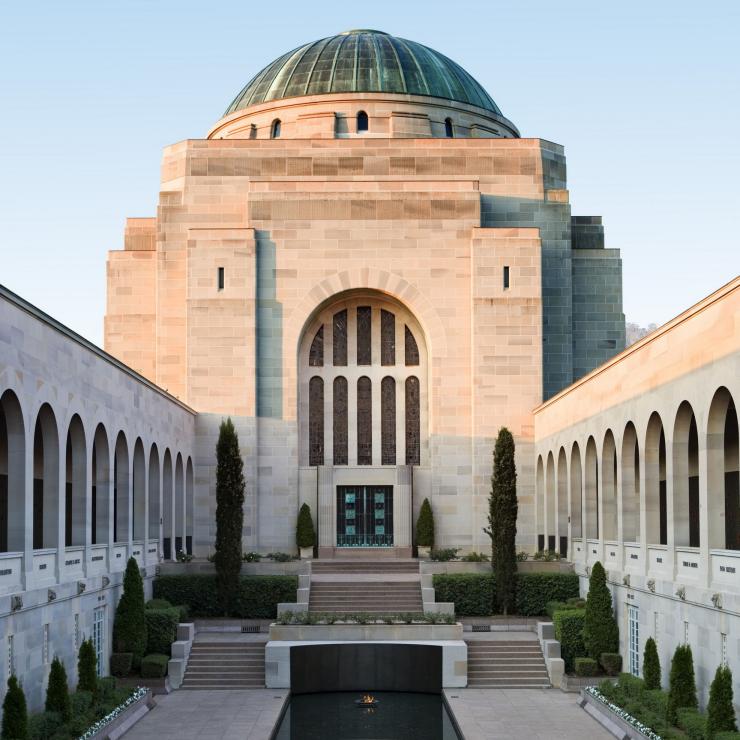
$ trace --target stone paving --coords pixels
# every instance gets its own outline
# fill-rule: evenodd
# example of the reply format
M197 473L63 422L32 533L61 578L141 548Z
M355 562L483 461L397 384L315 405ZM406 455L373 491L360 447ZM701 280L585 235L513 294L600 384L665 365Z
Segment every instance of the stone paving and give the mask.
M288 694L287 690L256 689L252 690L215 691L202 690L176 691L166 696L156 696L157 706L124 735L127 740L224 740L268 740L276 723Z
M518 689L512 690L490 689L445 689L445 695L466 740L606 740L613 737L576 704L578 694L566 693L553 689Z

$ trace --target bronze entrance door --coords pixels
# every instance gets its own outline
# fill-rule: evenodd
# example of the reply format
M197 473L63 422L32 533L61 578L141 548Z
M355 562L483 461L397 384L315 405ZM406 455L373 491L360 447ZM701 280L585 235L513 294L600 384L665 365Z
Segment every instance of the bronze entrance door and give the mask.
M337 547L393 547L393 486L337 486Z

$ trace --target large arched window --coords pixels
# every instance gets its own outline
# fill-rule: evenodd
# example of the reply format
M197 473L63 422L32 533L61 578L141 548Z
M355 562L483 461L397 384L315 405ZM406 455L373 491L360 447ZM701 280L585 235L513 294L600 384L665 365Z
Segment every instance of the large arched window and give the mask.
M368 115L365 111L361 111L357 113L356 122L356 127L357 133L367 132L369 127Z
M281 123L280 119L275 119L272 123L270 133L272 139L280 138L281 134Z

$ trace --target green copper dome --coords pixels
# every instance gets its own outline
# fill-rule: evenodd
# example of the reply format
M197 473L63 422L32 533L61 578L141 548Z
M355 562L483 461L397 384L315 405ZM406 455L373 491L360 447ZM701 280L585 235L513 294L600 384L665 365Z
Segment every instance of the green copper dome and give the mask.
M420 44L370 29L357 29L306 44L281 56L258 73L235 98L224 115L265 102L300 96L339 93L381 92L431 96L473 105L501 116L501 111L481 85L459 65L440 53Z

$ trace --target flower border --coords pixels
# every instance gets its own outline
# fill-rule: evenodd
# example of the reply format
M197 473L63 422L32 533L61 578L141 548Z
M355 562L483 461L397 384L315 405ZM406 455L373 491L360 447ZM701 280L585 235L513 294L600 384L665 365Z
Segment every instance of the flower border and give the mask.
M621 719L640 732L650 740L662 740L662 737L656 733L649 727L643 724L633 716L617 705L614 704L610 701L594 686L589 686L583 690L604 705L613 712Z
M127 699L108 714L96 722L81 735L77 740L88 740L118 717L133 704L146 696L148 689L143 687L137 687Z

